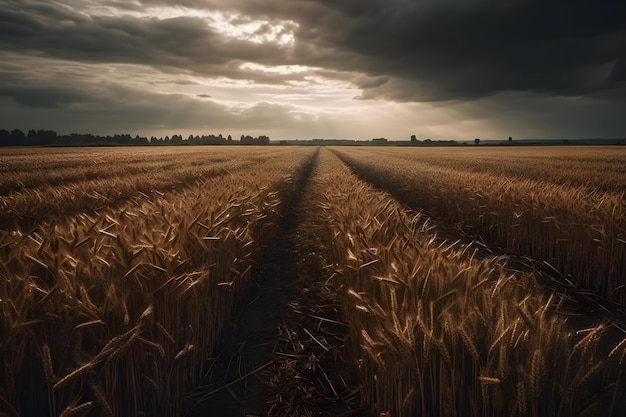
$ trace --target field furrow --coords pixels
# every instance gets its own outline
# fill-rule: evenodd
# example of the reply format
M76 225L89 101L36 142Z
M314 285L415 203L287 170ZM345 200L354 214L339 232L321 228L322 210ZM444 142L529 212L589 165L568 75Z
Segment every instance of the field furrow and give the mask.
M623 193L626 189L626 173L623 168L626 164L626 150L622 147L596 147L590 146L583 149L566 147L528 147L478 148L467 147L443 148L439 147L427 148L400 148L368 149L367 153L373 158L394 156L410 162L426 164L436 167L448 168L467 173L482 173L508 177L519 180L530 180L577 187L583 187L591 191L598 191Z
M31 172L26 170L18 171L23 164L18 164L10 176L2 181L7 188L15 188L15 183L22 174L32 185L22 184L10 193L0 196L0 229L20 228L29 229L43 221L61 219L65 216L81 213L90 213L111 205L117 205L134 196L145 194L162 193L190 186L196 181L225 174L229 172L251 167L256 163L278 156L272 153L260 152L239 157L232 149L202 151L195 154L176 152L169 156L163 153L148 154L148 159L138 163L133 163L136 159L132 150L125 153L117 152L107 158L102 158L93 163L90 169L79 164L77 169L85 173L84 177L72 175L77 170L61 171L55 179L54 169ZM45 165L46 161L53 160L54 156L43 155L40 163ZM47 183L45 179L50 171L53 178L52 183ZM107 170L110 173L101 177L94 174ZM156 163L159 159L168 163Z
M394 154L372 156L366 152L343 152L339 154L353 171L376 186L387 191L414 209L423 210L435 219L456 227L465 233L505 253L529 257L542 264L547 264L576 286L587 290L621 305L626 305L626 202L622 193L594 191L584 187L569 186L527 179L521 180L495 174L477 172L471 173L461 170L431 165L409 158L401 158Z

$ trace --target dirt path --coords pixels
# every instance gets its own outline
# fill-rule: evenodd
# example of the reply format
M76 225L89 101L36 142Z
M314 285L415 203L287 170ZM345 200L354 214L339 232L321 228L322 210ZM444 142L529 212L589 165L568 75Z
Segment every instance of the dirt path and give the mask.
M223 332L216 357L210 361L210 371L203 382L188 398L188 404L193 407L187 416L258 416L301 415L296 408L314 408L317 416L326 407L329 416L344 413L353 415L352 410L358 409L358 393L352 372L345 369L345 363L337 364L345 345L343 325L336 320L340 313L324 291L323 283L315 282L322 279L318 264L302 236L306 223L303 219L307 206L307 185L316 168L315 158L310 167L305 171L291 196L285 202L282 212L282 221L273 245L265 250L262 269L248 300L234 319L232 326Z

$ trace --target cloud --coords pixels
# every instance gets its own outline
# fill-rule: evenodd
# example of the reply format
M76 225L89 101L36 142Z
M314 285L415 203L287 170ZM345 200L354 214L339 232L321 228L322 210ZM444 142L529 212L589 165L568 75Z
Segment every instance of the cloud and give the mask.
M272 57L280 57L283 46L274 42L254 42L249 39L241 39L226 36L212 28L206 19L189 15L170 18L97 15L89 16L57 3L47 4L37 1L28 1L25 6L17 2L9 1L14 7L0 8L0 46L4 50L78 61L110 63L117 62L148 65L213 76L237 74L239 63L247 61L263 63ZM268 28L260 27L255 35L262 39Z
M96 130L117 124L121 130L145 131L156 124L159 129L230 127L270 129L292 137L302 128L303 136L335 134L345 137L368 134L364 126L354 134L355 123L380 120L388 130L392 124L400 138L403 122L410 133L419 127L413 120L419 120L432 138L464 133L474 138L480 122L493 132L510 130L508 126L535 125L553 133L556 121L562 124L560 132L589 131L580 123L611 134L626 130L626 123L615 110L624 104L626 85L626 3L620 0L590 1L489 0L76 0L0 0L0 96L4 97L0 111L0 125L16 119L54 123L58 120Z
M0 11L0 22L4 22L0 44L5 50L24 51L60 58L101 62L122 62L174 68L208 76L221 76L237 79L258 79L262 82L285 82L289 74L272 74L246 69L243 64L250 63L268 66L295 65L317 67L331 71L356 73L375 81L374 85L357 79L354 84L364 91L359 98L410 101L470 100L506 91L527 91L557 95L585 95L623 81L626 38L626 3L617 1L594 3L580 1L532 1L498 2L494 0L455 1L361 0L332 1L328 0L296 0L289 2L275 0L183 1L143 0L121 6L122 2L110 1L105 4L118 14L89 16L67 5L31 0L25 4L11 0L13 6ZM125 12L142 10L174 17L139 17ZM83 10L96 7L96 2L82 1ZM293 43L280 44L280 39L293 39Z
M616 82L622 82L626 81L626 56L616 61L613 70L609 79L609 81Z
M226 129L261 134L271 134L276 131L288 135L299 130L312 128L309 124L318 116L309 109L290 104L267 102L227 104L217 102L208 94L187 94L160 92L145 87L153 82L147 78L143 83L127 80L129 74L136 72L134 67L126 68L111 67L92 64L84 64L64 73L62 69L62 61L39 59L15 60L19 64L0 65L0 108L4 109L0 120L6 128L39 129L53 129L63 133L78 131L105 134L125 132L148 134L152 132L185 132L197 134L211 133ZM29 65L35 67L50 68L50 72L28 71L15 71ZM104 75L88 77L84 75L93 73L98 67ZM107 72L114 70L121 80L106 76Z
M318 44L329 45L356 54L359 58L353 61L350 70L374 77L390 77L395 81L365 89L364 97L420 101L475 99L504 91L528 91L558 95L583 95L606 87L611 83L610 68L626 51L626 20L620 18L626 14L626 3L614 1L600 4L578 1L571 2L557 1L549 2L529 1L507 2L485 1L456 2L452 1L387 1L365 1L327 2L328 7L339 12L340 20L334 31L322 30Z
M48 86L27 85L25 86L5 86L0 85L0 96L6 96L11 98L17 103L24 106L36 108L54 108L68 105L74 103L89 100L89 97L83 92L77 89Z

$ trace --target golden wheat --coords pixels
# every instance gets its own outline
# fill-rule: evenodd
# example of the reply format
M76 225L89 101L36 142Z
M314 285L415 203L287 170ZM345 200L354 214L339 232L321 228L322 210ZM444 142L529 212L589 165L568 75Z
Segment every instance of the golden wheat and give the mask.
M113 190L147 190L120 204L106 196L100 209L82 203L66 205L69 199L58 193L65 185L52 186L48 192L32 191L40 198L29 202L38 210L58 209L53 222L39 221L31 232L8 229L0 230L0 309L4 342L0 347L0 353L5 359L18 346L24 345L24 361L38 360L43 365L41 374L28 374L22 381L41 379L49 384L48 392L31 391L32 398L49 396L49 415L76 415L87 411L92 400L104 407L106 415L177 415L181 413L183 391L194 386L206 372L205 358L211 355L223 327L251 284L253 268L258 267L262 246L269 243L280 219L279 212L282 198L292 192L306 164L312 161L313 149L293 148L256 153L217 152L230 160L217 162L217 167L240 167L217 177L205 174L215 169L214 155L199 152L194 156L202 169L172 170L167 183L157 181L144 188L140 183L148 179L122 175L107 186ZM12 393L25 387L10 388L16 380L9 372L15 368L7 363L5 367L5 399L17 411L25 404ZM97 189L80 191L69 186L67 193L103 194ZM66 398L82 398L82 405L67 405ZM119 172L126 170L126 161L118 160ZM52 206L39 203L46 198L55 199ZM17 366L21 373L38 368ZM55 329L56 337L51 336L48 329ZM231 281L229 288L218 284ZM180 184L173 190L168 184ZM74 213L78 207L86 213Z
M21 393L30 388L29 399L48 399L48 415L85 415L97 407L102 415L184 415L186 390L202 382L220 335L262 265L262 249L273 242L285 200L291 197L315 155L313 149L284 147L243 152L239 149L157 150L139 154L123 149L100 152L87 150L43 152L16 150L0 157L0 207L6 208L0 218L0 350L4 365L0 398L14 416L29 409ZM611 370L626 356L626 338L613 347L606 342L607 325L600 324L577 332L555 309L561 301L538 284L535 273L509 270L501 257L487 256L458 240L439 237L439 225L354 176L337 157L322 149L307 201L314 202L303 217L326 265L322 280L337 291L361 378L362 397L374 415L519 416L582 415L596 410L604 394L616 396L623 378ZM578 282L619 302L623 255L623 199L609 180L591 172L598 165L620 184L619 157L607 158L595 150L587 158L570 154L557 158L553 170L537 167L546 160L533 154L527 169L509 158L501 165L489 152L474 155L463 169L460 150L435 158L393 149L340 151L352 168L398 197L493 243L552 265L566 275L579 271ZM593 266L576 247L595 248ZM310 334L313 343L328 350L326 338ZM580 165L580 172L566 180L568 169ZM588 279L602 275L606 282L588 283Z
M441 164L413 150L401 154L393 149L372 151L357 149L349 153L341 151L340 156L360 175L415 208L426 211L435 218L460 228L465 232L507 253L533 258L539 265L553 268L566 279L607 299L626 304L625 278L626 274L626 202L623 197L623 186L626 182L626 177L622 168L626 155L612 160L607 152L596 151L613 168L595 173L585 185L560 179L547 173L521 177L507 174L499 170L499 161L481 165L483 159L478 159L481 169L467 171L463 166L467 158L457 150L447 157L448 163ZM570 162L566 171L573 175L592 171L597 158L588 160L586 165L576 162L576 156L570 153L567 157ZM527 160L491 150L491 158L508 155L508 164L523 166ZM601 186L593 182L608 178L616 187ZM577 158L583 158L580 150Z
M603 326L590 329L591 338L571 332L564 318L550 311L554 298L542 295L532 274L507 272L498 258L476 259L475 253L436 238L432 224L407 211L387 194L374 190L356 178L336 158L323 151L319 165L319 174L313 181L313 192L319 201L310 223L320 242L328 242L322 247L332 281L342 296L344 311L352 339L356 341L364 397L375 414L475 416L509 415L538 416L561 406L574 416L578 411L595 406L593 398L588 394L589 384L603 383L610 373L610 361L597 350ZM586 366L592 356L597 366ZM558 387L568 387L564 398Z

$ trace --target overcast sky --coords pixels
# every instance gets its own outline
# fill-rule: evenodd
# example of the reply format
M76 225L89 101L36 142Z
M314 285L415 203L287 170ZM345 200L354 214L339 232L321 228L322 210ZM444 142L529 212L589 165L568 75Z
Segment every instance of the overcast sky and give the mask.
M268 135L273 139L300 138L407 139L414 133L418 138L455 139L626 137L626 1L525 0L0 0L0 129L53 129L61 133L126 133L146 135L197 134Z

